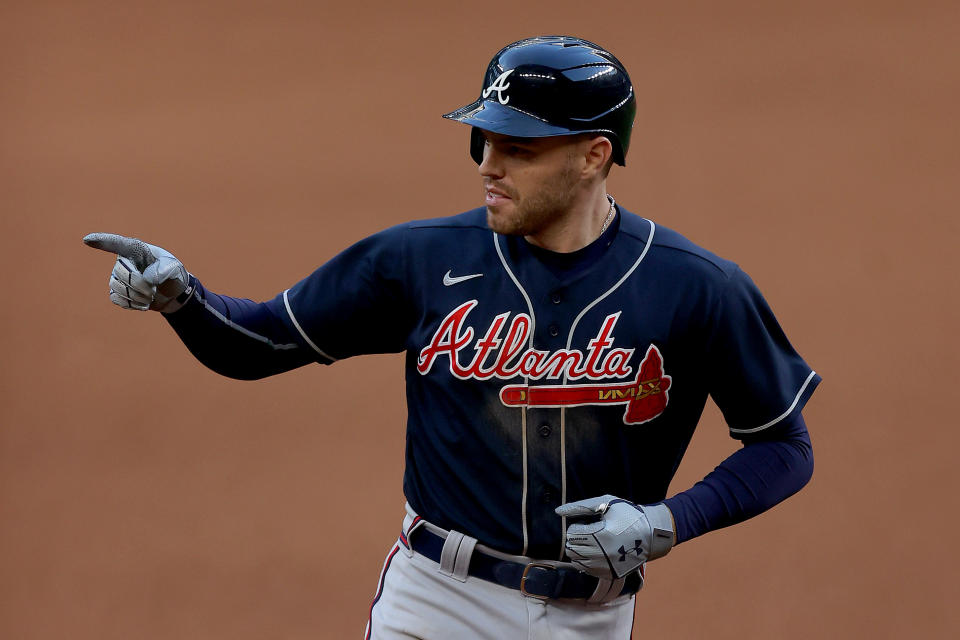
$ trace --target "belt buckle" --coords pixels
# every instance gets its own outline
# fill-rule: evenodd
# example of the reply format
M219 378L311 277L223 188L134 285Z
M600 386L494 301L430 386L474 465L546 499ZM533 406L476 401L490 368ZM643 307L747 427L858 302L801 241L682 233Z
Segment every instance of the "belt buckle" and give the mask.
M556 571L557 567L553 565L541 562L530 562L524 569L520 583L520 591L523 596L530 597L541 600L549 600L550 596L541 594L531 593L526 590L526 583L530 570L534 568L546 569Z

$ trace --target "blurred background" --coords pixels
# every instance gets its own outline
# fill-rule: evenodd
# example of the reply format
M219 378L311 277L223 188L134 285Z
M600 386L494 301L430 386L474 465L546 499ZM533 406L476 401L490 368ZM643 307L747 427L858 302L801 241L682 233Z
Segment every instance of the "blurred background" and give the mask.
M367 357L248 383L219 378L193 360L158 315L124 312L109 304L105 288L113 259L80 244L91 230L135 235L173 251L214 292L269 299L351 243L377 230L408 219L447 215L480 205L480 182L467 152L468 130L439 116L476 98L486 63L503 44L531 35L568 32L612 49L632 74L640 105L627 167L613 171L610 190L622 204L741 264L760 286L798 350L825 379L805 411L818 466L807 490L755 520L681 545L651 567L637 609L637 638L953 638L960 627L956 570L958 314L959 4L891 1L550 3L350 2L6 0L0 4L0 261L4 274L0 330L0 637L24 639L360 638L384 556L400 531L404 428L402 356ZM737 446L710 405L671 491L688 488Z

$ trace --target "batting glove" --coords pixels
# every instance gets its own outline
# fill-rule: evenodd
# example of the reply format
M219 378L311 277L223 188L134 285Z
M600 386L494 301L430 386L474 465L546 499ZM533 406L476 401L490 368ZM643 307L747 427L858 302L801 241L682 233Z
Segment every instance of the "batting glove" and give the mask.
M674 544L675 532L671 511L663 504L640 506L611 495L605 495L562 505L555 510L558 515L570 518L600 517L595 522L571 524L567 529L566 548L570 560L581 567L587 573L605 579L617 579L637 570L646 562L666 555Z
M90 233L82 239L90 247L117 254L117 260L112 271L109 284L110 300L122 308L142 311L153 310L168 314L177 311L188 300L191 293L190 275L178 259L165 250L137 239L109 233Z

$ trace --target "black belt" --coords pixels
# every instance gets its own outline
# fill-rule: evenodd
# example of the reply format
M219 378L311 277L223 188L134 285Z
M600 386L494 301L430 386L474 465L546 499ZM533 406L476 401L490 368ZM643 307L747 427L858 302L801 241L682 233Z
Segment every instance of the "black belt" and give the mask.
M525 595L541 599L562 598L589 599L595 592L599 582L598 578L572 568L554 566L548 563L532 562L528 564L499 559L475 549L470 560L468 575L521 591ZM421 525L411 533L409 541L413 550L439 564L445 539ZM642 587L639 572L633 572L625 578L620 595L635 594Z

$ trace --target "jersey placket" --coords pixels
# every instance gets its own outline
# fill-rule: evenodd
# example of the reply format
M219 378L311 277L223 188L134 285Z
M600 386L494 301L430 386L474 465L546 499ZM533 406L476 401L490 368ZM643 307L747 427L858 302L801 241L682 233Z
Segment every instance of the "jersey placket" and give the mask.
M553 511L564 502L563 451L564 447L563 408L527 406L522 409L526 414L527 459L536 463L530 465L528 476L528 492L527 515L532 536L530 555L540 558L554 557L557 552L552 544L547 545L540 541L562 539L561 519ZM564 348L572 320L563 305L551 303L551 297L551 293L541 294L535 298L535 311L540 322L534 336L535 348L552 353ZM543 381L530 381L531 386L543 383Z

